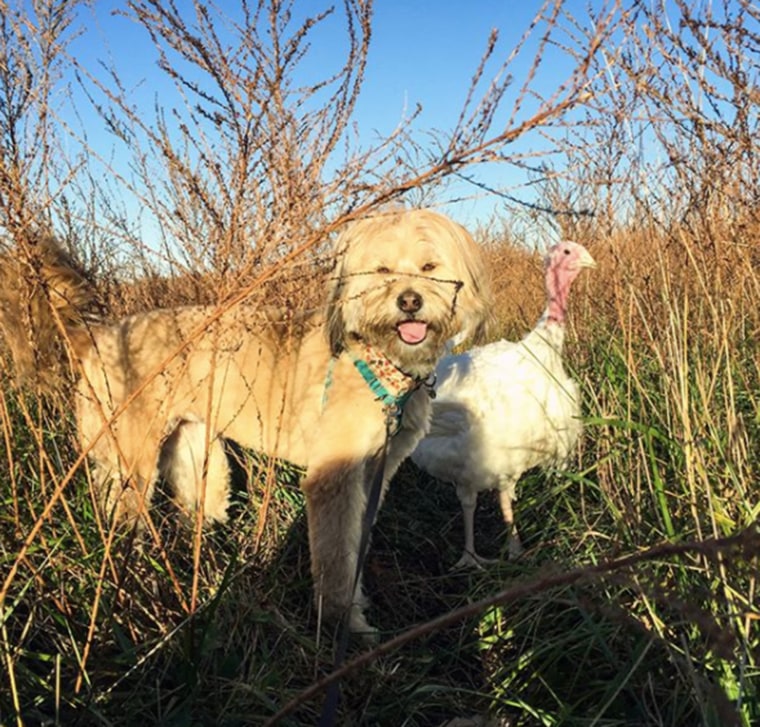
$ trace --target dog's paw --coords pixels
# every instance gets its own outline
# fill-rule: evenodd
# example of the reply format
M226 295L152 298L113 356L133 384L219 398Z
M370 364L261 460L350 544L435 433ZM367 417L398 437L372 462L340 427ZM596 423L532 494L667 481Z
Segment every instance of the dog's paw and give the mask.
M375 645L379 640L379 633L377 629L369 624L364 614L362 607L355 603L351 609L349 620L349 630L353 635L358 637L367 645Z

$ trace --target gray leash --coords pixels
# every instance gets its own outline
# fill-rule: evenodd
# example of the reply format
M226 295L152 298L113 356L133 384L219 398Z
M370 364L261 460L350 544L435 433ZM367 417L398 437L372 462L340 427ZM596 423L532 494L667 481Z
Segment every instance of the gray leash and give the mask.
M362 534L359 547L353 585L352 594L354 594L362 572L369 546L371 529L379 508L384 478L385 463L393 434L393 430L397 422L397 416L395 412L389 410L386 414L386 436L384 446L373 476L363 520ZM328 689L319 722L317 727L333 727L336 723L337 711L340 699L340 683L337 679ZM343 619L340 635L334 658L334 669L338 669L343 663L346 656L350 634L350 607Z

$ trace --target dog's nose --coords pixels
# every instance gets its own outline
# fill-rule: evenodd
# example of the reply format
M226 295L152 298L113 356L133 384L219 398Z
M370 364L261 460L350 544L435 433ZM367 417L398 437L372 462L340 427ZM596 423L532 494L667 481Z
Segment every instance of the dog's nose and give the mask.
M409 289L400 294L397 299L397 305L400 310L405 313L417 313L422 308L423 302L422 296L413 290Z

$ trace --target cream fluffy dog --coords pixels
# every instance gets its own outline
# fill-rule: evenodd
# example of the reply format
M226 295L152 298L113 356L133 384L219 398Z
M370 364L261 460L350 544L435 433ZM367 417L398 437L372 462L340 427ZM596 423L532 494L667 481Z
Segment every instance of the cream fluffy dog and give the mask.
M421 210L381 214L351 224L337 240L337 270L324 312L312 316L273 316L244 304L223 312L206 306L168 309L138 314L112 324L88 324L76 312L77 301L87 295L80 278L68 274L59 249L47 245L47 266L51 299L67 331L78 367L77 416L81 443L94 462L95 479L105 507L115 518L145 516L159 474L165 477L181 505L201 508L207 521L225 521L229 490L229 465L221 443L225 439L306 467L302 486L306 499L312 572L317 602L324 618L339 618L349 609L352 631L368 631L360 582L354 590L354 578L370 479L384 446L389 414L392 434L384 471L385 485L428 429L430 398L425 385L448 341L458 334L476 332L486 320L489 292L480 250L465 229L438 213ZM9 322L6 302L6 329L17 364L24 361L22 335Z

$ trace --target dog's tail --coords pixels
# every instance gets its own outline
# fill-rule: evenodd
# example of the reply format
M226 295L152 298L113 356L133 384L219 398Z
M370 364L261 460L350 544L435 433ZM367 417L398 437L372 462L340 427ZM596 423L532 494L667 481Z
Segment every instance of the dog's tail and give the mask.
M90 325L101 321L103 309L99 303L94 284L87 273L51 234L39 233L19 242L14 248L0 255L0 331L12 359L18 383L37 385L43 392L57 391L63 382L70 379L71 364L82 356L91 344Z

